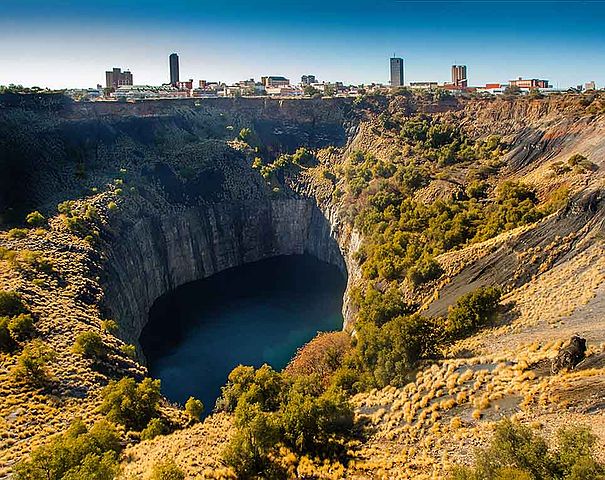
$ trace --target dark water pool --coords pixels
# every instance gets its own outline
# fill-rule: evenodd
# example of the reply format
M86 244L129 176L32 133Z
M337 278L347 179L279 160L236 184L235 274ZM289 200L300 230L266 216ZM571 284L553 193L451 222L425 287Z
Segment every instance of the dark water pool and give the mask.
M346 283L338 269L307 255L294 255L278 257L227 270L211 277L182 286L158 299L151 310L148 323L142 333L140 340L152 377L161 379L163 393L171 400L183 404L191 394L203 401L207 412L211 410L230 371L239 364L258 366L267 363L278 370L285 366L298 348L316 335L318 331L338 330L342 328L342 299Z

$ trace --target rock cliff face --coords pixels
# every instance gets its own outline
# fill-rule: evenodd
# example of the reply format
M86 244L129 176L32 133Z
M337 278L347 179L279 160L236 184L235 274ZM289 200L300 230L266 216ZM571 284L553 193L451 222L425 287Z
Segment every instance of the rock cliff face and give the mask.
M104 232L104 269L103 273L104 305L120 325L121 337L136 344L151 305L158 297L182 284L206 277L222 270L277 255L309 253L322 260L337 265L346 276L348 252L340 249L339 242L344 245L336 211L325 204L320 209L312 196L295 194L273 195L259 175L249 167L250 158L228 145L243 127L251 128L269 158L304 147L346 146L356 126L351 101L346 99L294 101L263 99L211 99L129 104L111 103L72 103L61 97L46 96L39 99L7 95L0 98L3 109L0 115L0 167L11 172L11 184L0 185L0 222L22 218L26 212L37 209L50 214L58 202L88 195L95 187L122 177L125 189L135 188L138 207L122 215L108 232Z
M538 164L579 151L591 153L596 160L603 151L603 144L591 141L603 133L603 124L585 116L577 120L578 102L566 99L524 101L484 100L463 103L452 99L440 105L417 105L402 96L377 107L356 106L348 99L318 100L222 99L152 101L133 104L107 103L73 103L61 97L46 96L40 99L18 96L4 96L0 98L0 169L10 173L0 179L0 223L23 218L23 214L36 208L50 214L58 202L89 195L98 187L122 177L127 189L135 188L138 208L119 215L120 219L104 236L104 305L119 322L123 338L134 343L156 298L182 284L212 275L218 271L272 256L307 252L338 266L349 279L349 288L358 275L358 266L352 257L361 239L339 219L339 209L328 200L316 201L312 191L300 190L274 196L260 176L250 168L250 157L230 145L241 128L250 127L270 158L303 146L316 149L334 145L342 157L354 148L386 158L398 151L388 140L374 134L372 117L387 107L408 114L417 110L443 115L466 129L474 137L493 133L504 134L514 147L506 160L511 173L529 175L536 185L549 169L535 169ZM345 327L354 316L346 293L344 305ZM546 183L552 187L558 183L551 179Z
M347 267L337 241L338 234L328 219L311 199L263 199L249 202L223 203L188 209L177 215L152 216L142 219L112 240L107 265L106 290L106 305L120 322L122 337L131 342L135 342L147 320L148 312L154 301L163 294L185 283L204 278L223 270L274 256L309 253L321 260L337 266L347 276Z
M354 117L350 99L287 101L268 99L235 99L221 98L197 100L153 101L138 103L73 103L60 96L43 96L39 99L18 95L0 95L0 170L7 174L0 176L0 225L21 222L24 214L34 209L53 214L57 203L70 198L81 198L114 179L119 169L124 168L135 177L145 171L153 171L158 164L198 170L203 167L208 171L217 160L217 149L237 136L241 128L252 128L269 156L292 152L301 146L316 148L345 145L354 130ZM248 179L235 178L237 182L244 183Z
M159 102L74 104L63 97L0 96L0 246L10 251L39 253L54 263L53 273L16 268L0 268L0 289L19 292L35 317L38 336L55 350L52 399L13 379L17 355L3 357L0 386L7 401L0 404L0 434L9 450L0 463L0 477L9 475L13 465L52 434L64 431L75 417L93 417L99 402L98 392L110 379L127 374L139 379L146 374L144 366L127 355L126 342L136 344L152 304L160 296L178 286L245 263L280 255L308 253L337 266L349 279L344 301L345 328L352 327L355 316L348 293L361 275L356 255L362 239L351 222L354 212L329 174L344 167L344 160L352 150L361 150L389 163L402 156L399 132L381 128L385 113L405 116L416 111L442 117L462 127L471 138L498 133L510 147L498 173L487 177L494 187L508 178L530 183L545 202L563 186L572 194L568 206L534 224L439 256L447 277L422 289L402 286L401 293L423 301L425 315L443 315L459 296L478 286L498 283L508 287L506 323L481 339L470 339L462 352L479 355L469 359L456 358L421 375L413 395L433 381L422 419L433 418L434 391L443 392L444 377L468 365L468 388L474 399L486 398L500 388L514 392L515 398L536 398L545 388L539 377L530 390L514 390L525 381L524 367L501 370L502 358L519 347L544 338L557 341L583 330L593 346L605 341L603 324L605 268L602 240L605 229L605 98L596 99L592 109L585 108L586 97L565 96L542 99L448 99L444 103L408 97L318 100L224 99ZM356 400L360 415L370 415L382 425L359 458L373 459L381 452L396 477L414 459L406 456L400 465L392 460L422 444L439 446L434 465L444 465L445 453L461 451L459 429L451 430L451 449L425 435L428 430L422 422L410 424L410 435L403 434L401 408L410 391L390 389ZM319 165L312 169L284 167L276 190L251 166L258 151L236 139L242 127L254 130L265 164L304 145L316 152ZM426 203L449 197L467 183L466 166L418 191ZM81 332L98 332L111 353L101 368L89 359L71 350ZM476 432L487 428L475 417L475 399L463 405L454 404L456 418L443 411L442 427L464 417L464 436L476 446ZM192 437L190 428L182 433L192 442L178 449L184 463L206 454L206 430ZM24 214L39 209L49 221L45 228L28 228L23 237L6 232L12 226L24 227ZM590 158L590 169L556 174L554 162L564 165L576 152ZM166 458L165 443L142 442L141 458L149 458L148 445L155 445L160 459ZM485 385L485 396L471 385L493 372L504 376ZM74 199L73 217L57 214L57 203ZM113 317L121 329L115 336L103 322ZM76 217L95 235L72 228ZM377 472L365 469L350 478L364 478ZM429 468L422 449L418 471ZM494 409L485 418L499 418L503 411ZM545 346L536 361L546 359L550 352ZM552 390L546 395L559 401L559 392ZM494 368L482 369L487 360ZM500 379L514 386L511 391Z

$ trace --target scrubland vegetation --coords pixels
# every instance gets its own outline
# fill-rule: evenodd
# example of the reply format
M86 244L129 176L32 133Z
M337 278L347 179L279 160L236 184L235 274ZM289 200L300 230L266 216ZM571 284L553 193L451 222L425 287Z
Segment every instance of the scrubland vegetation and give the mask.
M406 304L397 292L398 285L406 281L414 288L437 279L444 273L435 257L448 251L491 238L504 231L536 221L561 206L561 199L547 205L540 205L536 193L528 186L518 182L509 181L493 186L485 180L501 168L500 157L507 147L499 137L493 136L481 141L470 140L455 126L421 114L405 120L392 115L382 119L383 129L392 135L397 134L402 154L388 162L362 152L354 152L335 173L341 180L334 191L348 209L352 222L363 235L363 244L357 255L365 283L352 293L359 306L359 318L379 324L388 319L414 311L416 306ZM418 198L416 194L435 178L444 178L453 186L449 197L427 202ZM466 172L466 183L448 179L449 174L460 178L460 171Z
M312 167L317 164L317 160L311 151L306 148L302 147L292 154L283 154L278 156L275 160L265 163L261 156L256 156L253 161L252 168L258 170L274 194L280 193L284 188L284 175L289 174L295 174L302 169Z
M17 480L110 480L114 479L119 470L118 455L122 448L120 434L114 426L105 421L100 421L89 428L80 420L76 420L66 432L57 436L44 446L37 449L31 454L30 459L20 462L15 469L15 475Z
M256 370L251 367L240 366L233 370L216 406L234 414L237 431L224 452L225 461L243 478L255 478L260 475L264 478L287 478L289 469L304 461L316 462L320 465L325 458L337 462L346 453L346 442L353 425L353 413L345 393L336 386L324 387L317 375L292 376L273 371L267 364ZM289 458L283 454L284 449L291 452L290 465L283 463Z
M468 468L459 467L454 470L451 480L548 480L552 479L585 480L597 480L605 478L605 467L597 462L592 452L596 439L587 428L579 427L562 428L557 432L556 445L549 446L546 440L536 433L529 427L513 423L509 420L505 420L497 425L491 444L486 448L477 452L475 466Z
M291 176L317 174L330 189L330 200L337 205L347 226L361 233L361 247L355 256L362 274L350 292L355 319L351 332L324 333L302 348L283 373L266 366L258 368L240 366L232 371L215 408L233 419L235 432L222 454L226 478L342 478L349 467L371 472L375 465L357 460L356 451L378 425L384 424L381 440L408 435L409 443L401 454L408 461L422 442L438 447L443 431L462 440L465 426L500 408L499 401L507 394L518 396L520 408L550 402L545 387L553 379L537 381L525 389L520 386L536 377L526 361L469 359L468 364L444 356L449 346L491 325L498 316L503 291L497 287L481 287L459 297L443 318L432 318L418 311L420 299L428 298L446 273L439 256L488 240L502 233L540 220L564 205L569 191L564 187L548 194L549 201L530 184L515 180L501 181L502 157L512 147L496 134L473 139L445 116L395 113L386 110L372 119L372 134L396 146L397 153L386 159L365 151L355 151L339 162L327 163L321 152L302 147L289 154L269 155L253 128L243 127L235 140L247 150L248 158L273 195L287 195ZM133 378L112 370L101 386L88 392L98 422L76 420L64 433L54 436L14 466L16 480L114 479L120 470L119 457L126 443L160 441L163 436L185 425L196 427L203 413L213 408L192 397L186 403L179 422L165 413L177 410L162 399L159 380ZM592 452L596 439L585 428L564 428L551 440L518 423L507 421L497 424L490 446L478 451L473 465L452 470L453 480L566 479L603 478L604 470ZM0 260L21 277L37 282L62 274L56 262L42 251L19 248L31 238L41 237L54 228L88 244L89 248L101 247L102 217L122 213L123 178L116 179L110 202L68 201L58 204L58 217L47 218L38 211L31 212L20 226L5 233L10 248L0 247ZM42 339L35 307L15 291L0 291L0 351L12 358L11 378L50 397L57 352ZM77 362L95 367L138 358L135 346L107 341L120 330L115 321L97 319L97 328L75 333L67 348ZM584 155L574 154L569 159L545 167L551 177L595 172L599 167ZM145 480L185 479L188 472L164 456L148 470ZM455 408L469 405L473 412L465 419ZM194 174L183 166L181 177L192 178ZM382 396L389 406L376 408Z

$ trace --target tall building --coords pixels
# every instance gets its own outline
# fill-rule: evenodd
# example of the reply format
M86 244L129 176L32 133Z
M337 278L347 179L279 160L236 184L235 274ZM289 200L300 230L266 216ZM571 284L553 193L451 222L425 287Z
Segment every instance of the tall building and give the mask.
M451 70L451 76L452 84L457 87L464 88L468 87L467 66L465 65L452 65Z
M392 87L403 86L404 84L404 61L402 58L394 57L390 59L390 84Z
M596 90L596 85L595 81L586 82L584 87L586 91L592 91Z
M114 68L110 71L106 71L106 87L116 90L121 86L125 85L129 86L133 85L133 77L131 72L126 69L123 73L120 68Z
M179 81L179 58L176 53L172 53L169 57L170 75L170 85L176 86Z
M315 75L303 75L301 78L301 84L304 85L310 85L316 83L316 79Z

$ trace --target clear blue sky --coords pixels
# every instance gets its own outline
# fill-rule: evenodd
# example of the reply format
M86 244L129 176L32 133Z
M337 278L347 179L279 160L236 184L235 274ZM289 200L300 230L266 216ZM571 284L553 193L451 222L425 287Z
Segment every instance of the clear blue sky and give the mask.
M395 53L405 59L406 81L449 81L449 67L454 62L468 65L470 83L474 85L509 80L518 76L545 78L562 88L592 80L605 87L605 0L569 1L356 1L342 2L309 0L289 1L116 0L90 1L58 0L0 0L0 84L12 83L56 87L84 87L104 83L104 71L114 66L131 69L135 84L160 84L168 81L168 54L178 52L181 60L181 78L233 81L264 75L284 75L298 82L302 74L315 74L319 80L364 83L388 81L388 57Z

